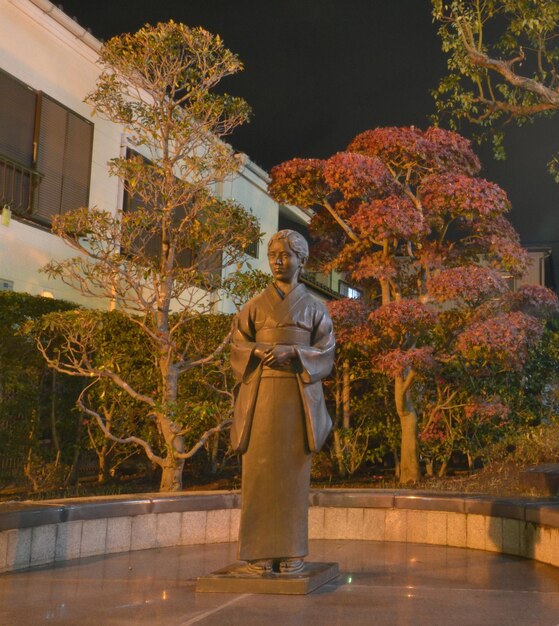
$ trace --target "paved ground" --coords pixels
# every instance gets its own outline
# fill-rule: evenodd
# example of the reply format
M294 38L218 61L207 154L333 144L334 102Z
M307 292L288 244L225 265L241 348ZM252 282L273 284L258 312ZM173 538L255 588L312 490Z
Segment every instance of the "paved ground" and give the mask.
M0 625L5 626L34 626L42 624L75 624L81 626L159 625L172 626L223 626L304 625L319 626L348 625L511 626L559 626L559 569L518 558L470 550L409 544L350 541L311 541L311 560L338 561L341 573L337 580L307 596L280 596L245 594L198 594L194 592L195 578L235 561L236 545L228 544L148 550L72 561L52 567L0 575Z

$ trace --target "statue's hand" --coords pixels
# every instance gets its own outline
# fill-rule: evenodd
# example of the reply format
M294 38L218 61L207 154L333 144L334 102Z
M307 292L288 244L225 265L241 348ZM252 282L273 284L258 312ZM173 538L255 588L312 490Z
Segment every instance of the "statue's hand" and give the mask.
M254 356L263 361L267 356L270 352L272 350L273 346L264 347L262 346L257 346L253 351Z
M293 346L281 345L275 345L268 353L263 361L263 365L268 366L280 365L281 366L285 365L297 355Z

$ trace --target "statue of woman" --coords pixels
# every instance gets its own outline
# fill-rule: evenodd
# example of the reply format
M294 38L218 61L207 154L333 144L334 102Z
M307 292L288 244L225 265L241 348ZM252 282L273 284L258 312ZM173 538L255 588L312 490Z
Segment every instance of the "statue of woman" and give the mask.
M231 433L233 448L242 455L242 505L239 544L239 558L247 562L246 571L256 574L300 572L304 567L304 558L308 552L308 500L312 453L320 450L331 428L332 422L325 405L321 380L330 373L333 363L335 344L332 323L325 306L311 295L299 278L308 257L308 245L304 237L292 230L282 230L272 237L268 246L268 257L274 282L245 305L236 318L232 340L232 367L239 384Z

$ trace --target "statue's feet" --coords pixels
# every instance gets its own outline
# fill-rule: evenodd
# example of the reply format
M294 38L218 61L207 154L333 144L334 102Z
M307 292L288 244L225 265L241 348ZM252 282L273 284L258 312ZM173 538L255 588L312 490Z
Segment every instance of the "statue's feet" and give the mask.
M250 561L245 564L242 569L243 573L246 573L254 575L263 575L272 572L272 562L269 560L256 560L254 561Z
M279 566L279 573L288 574L295 574L301 572L304 568L305 564L303 559L299 558L280 559Z

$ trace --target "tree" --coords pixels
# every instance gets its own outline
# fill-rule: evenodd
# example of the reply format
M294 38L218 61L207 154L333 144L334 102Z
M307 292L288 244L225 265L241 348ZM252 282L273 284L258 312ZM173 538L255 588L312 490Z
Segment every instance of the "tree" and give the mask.
M393 380L395 406L402 430L400 476L401 482L414 482L420 478L418 438L418 392L422 378L443 360L443 346L449 343L439 338L441 311L430 303L434 298L432 281L447 272L441 284L449 287L445 299L459 301L459 292L476 307L505 289L504 282L492 268L515 275L523 273L527 258L516 233L504 215L509 209L509 202L504 191L496 185L477 176L480 165L467 140L452 132L432 127L424 131L412 128L379 128L361 133L349 144L348 149L327 159L293 159L272 169L270 191L277 201L295 204L309 211L311 233L315 241L315 252L324 270L335 269L347 272L362 288L367 297L380 305L371 315L371 357L376 366ZM465 323L468 317L456 315L454 334L461 332L460 319ZM475 285L480 297L468 293L468 285Z
M559 48L556 43L559 32L559 2L555 0L433 0L433 16L441 25L439 29L443 49L448 55L449 74L441 80L435 95L439 119L449 116L452 129L459 129L462 122L470 123L479 129L478 138L489 135L492 139L497 157L505 158L502 144L504 127L512 121L522 125L537 117L547 117L559 110L559 91L558 74ZM559 162L556 157L549 163L552 172L559 181Z
M558 312L558 297L545 287L525 286L514 292L509 292L501 277L488 275L485 268L472 268L465 273L463 268L450 268L429 281L428 290L431 300L439 306L439 319L436 330L437 366L432 369L422 389L422 422L420 428L420 448L429 474L444 474L452 454L457 451L466 458L470 469L488 446L518 430L539 423L547 415L545 391L554 381L554 367L549 356L550 332L544 327L547 320Z
M387 423L392 413L389 384L385 377L373 368L370 357L370 328L367 321L373 305L363 299L344 298L326 303L333 322L336 341L336 352L332 376L325 382L326 398L335 407L331 413L333 420L330 454L339 475L343 478L353 475L365 461L380 461L386 451L394 452Z
M185 325L211 308L220 285L220 268L244 261L243 250L260 236L256 219L234 202L217 198L211 188L238 169L239 162L229 145L219 140L248 118L249 110L244 100L213 91L220 80L243 69L240 60L224 46L220 38L204 30L170 22L142 28L137 33L118 36L104 44L100 53L101 72L95 91L86 98L97 114L126 128L132 143L144 154L110 160L110 173L120 178L132 201L129 210L119 213L84 207L53 220L53 230L79 255L66 261L52 261L45 269L50 276L58 277L87 296L110 299L125 317L140 330L147 353L152 353L157 379L152 387L141 391L123 377L117 356L96 366L96 338L103 316L83 310L71 317L51 316L43 326L58 327L66 339L54 356L49 351L49 334L39 334L39 346L50 366L68 375L89 377L91 384L79 399L82 410L96 420L109 438L115 439L97 408L89 402L91 389L101 381L108 381L141 405L144 417L154 422L159 440L157 450L134 432L116 441L142 446L149 459L161 468L161 491L181 489L183 464L201 445L200 441L190 450L184 448L189 419L178 400L179 378L213 357L197 353L188 337L178 339ZM216 429L227 426L226 419Z

